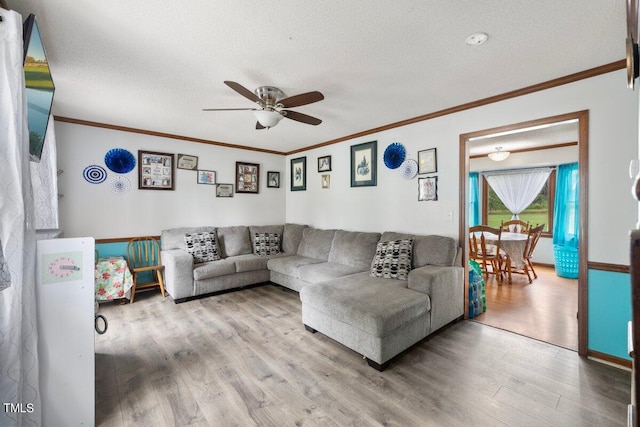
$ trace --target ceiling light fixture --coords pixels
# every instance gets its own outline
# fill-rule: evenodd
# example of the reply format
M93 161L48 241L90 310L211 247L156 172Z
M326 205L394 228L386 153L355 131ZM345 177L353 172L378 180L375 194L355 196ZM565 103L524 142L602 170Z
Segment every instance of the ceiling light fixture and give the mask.
M256 118L261 125L268 129L277 125L283 117L281 114L275 111L265 110L254 111Z
M496 161L502 161L509 157L510 153L509 151L502 151L502 147L496 147L496 151L494 152L489 153L488 156L491 160Z
M465 39L465 43L470 46L477 46L482 44L487 41L488 37L489 36L485 33L484 32L480 32L472 34Z

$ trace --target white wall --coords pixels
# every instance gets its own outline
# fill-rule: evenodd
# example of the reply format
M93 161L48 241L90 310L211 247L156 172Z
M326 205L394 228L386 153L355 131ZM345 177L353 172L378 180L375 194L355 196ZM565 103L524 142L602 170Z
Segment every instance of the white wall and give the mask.
M638 125L638 97L626 87L626 70L614 72L539 92L461 112L290 156L286 160L307 155L308 173L307 191L287 192L286 221L310 224L320 228L332 227L356 230L387 230L410 231L422 234L436 233L458 238L458 212L459 184L458 171L460 134L582 110L589 110L589 251L588 260L616 264L628 264L628 232L636 223L637 207L629 192L631 181L627 173L629 160L637 157ZM381 161L384 150L393 140L404 144L411 158L415 159L419 150L436 147L438 158L438 202L417 202L417 180L403 181L395 171L388 170ZM378 187L351 188L349 176L350 145L378 140ZM320 189L320 174L316 172L317 156L332 155L331 189ZM453 211L453 221L447 221L448 211ZM287 160L287 183L289 178L289 165Z
M66 237L91 236L98 239L160 234L161 230L173 227L207 225L223 226L227 225L284 223L285 219L285 185L278 189L266 187L266 171L279 171L284 182L284 156L245 150L229 148L60 122L55 122L58 153L58 168L65 171L58 177L59 191L65 196L59 201L60 225ZM217 171L217 182L235 184L235 162L239 161L260 164L260 194L234 194L234 198L216 198L214 185L196 184L196 172L176 168L175 190L138 190L137 168L125 175L131 183L130 191L120 194L113 193L108 184L110 178L117 175L104 165L104 156L111 148L126 148L137 158L138 149L175 154L181 153L199 156L199 169ZM107 170L108 180L100 184L91 184L82 177L84 168L93 164L100 165Z

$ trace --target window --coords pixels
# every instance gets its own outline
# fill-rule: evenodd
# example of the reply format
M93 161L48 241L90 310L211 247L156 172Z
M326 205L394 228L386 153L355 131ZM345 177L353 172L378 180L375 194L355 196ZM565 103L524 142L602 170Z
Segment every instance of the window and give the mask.
M548 179L540 193L532 203L523 211L519 215L519 219L523 221L528 221L531 226L535 226L539 224L544 224L545 226L543 235L550 236L553 228L553 218L555 191L556 172L555 170L550 174ZM501 222L511 220L512 214L504 205L487 182L486 178L483 177L483 184L482 223L496 228L500 228Z

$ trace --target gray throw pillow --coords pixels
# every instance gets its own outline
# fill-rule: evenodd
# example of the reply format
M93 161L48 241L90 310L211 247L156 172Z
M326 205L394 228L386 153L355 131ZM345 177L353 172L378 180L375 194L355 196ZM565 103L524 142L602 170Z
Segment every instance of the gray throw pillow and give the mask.
M275 255L280 253L280 237L278 233L255 233L254 237L255 255L262 256Z
M184 239L187 252L193 256L195 263L200 263L218 260L220 259L220 252L215 232L212 233L208 232L203 232L199 233L189 233L185 234Z
M413 239L402 239L400 240L379 242L376 249L376 254L373 260L371 268L370 276L403 280L407 280L411 268Z

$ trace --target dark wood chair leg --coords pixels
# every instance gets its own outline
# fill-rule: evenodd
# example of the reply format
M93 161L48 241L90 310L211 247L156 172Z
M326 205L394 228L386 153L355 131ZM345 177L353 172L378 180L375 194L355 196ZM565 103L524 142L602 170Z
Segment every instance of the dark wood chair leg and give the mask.
M366 358L367 364L371 367L375 369L380 372L384 371L388 366L389 362L390 361L385 362L382 364L380 364L368 358Z
M312 333L316 333L318 331L305 324L304 326L307 331Z

